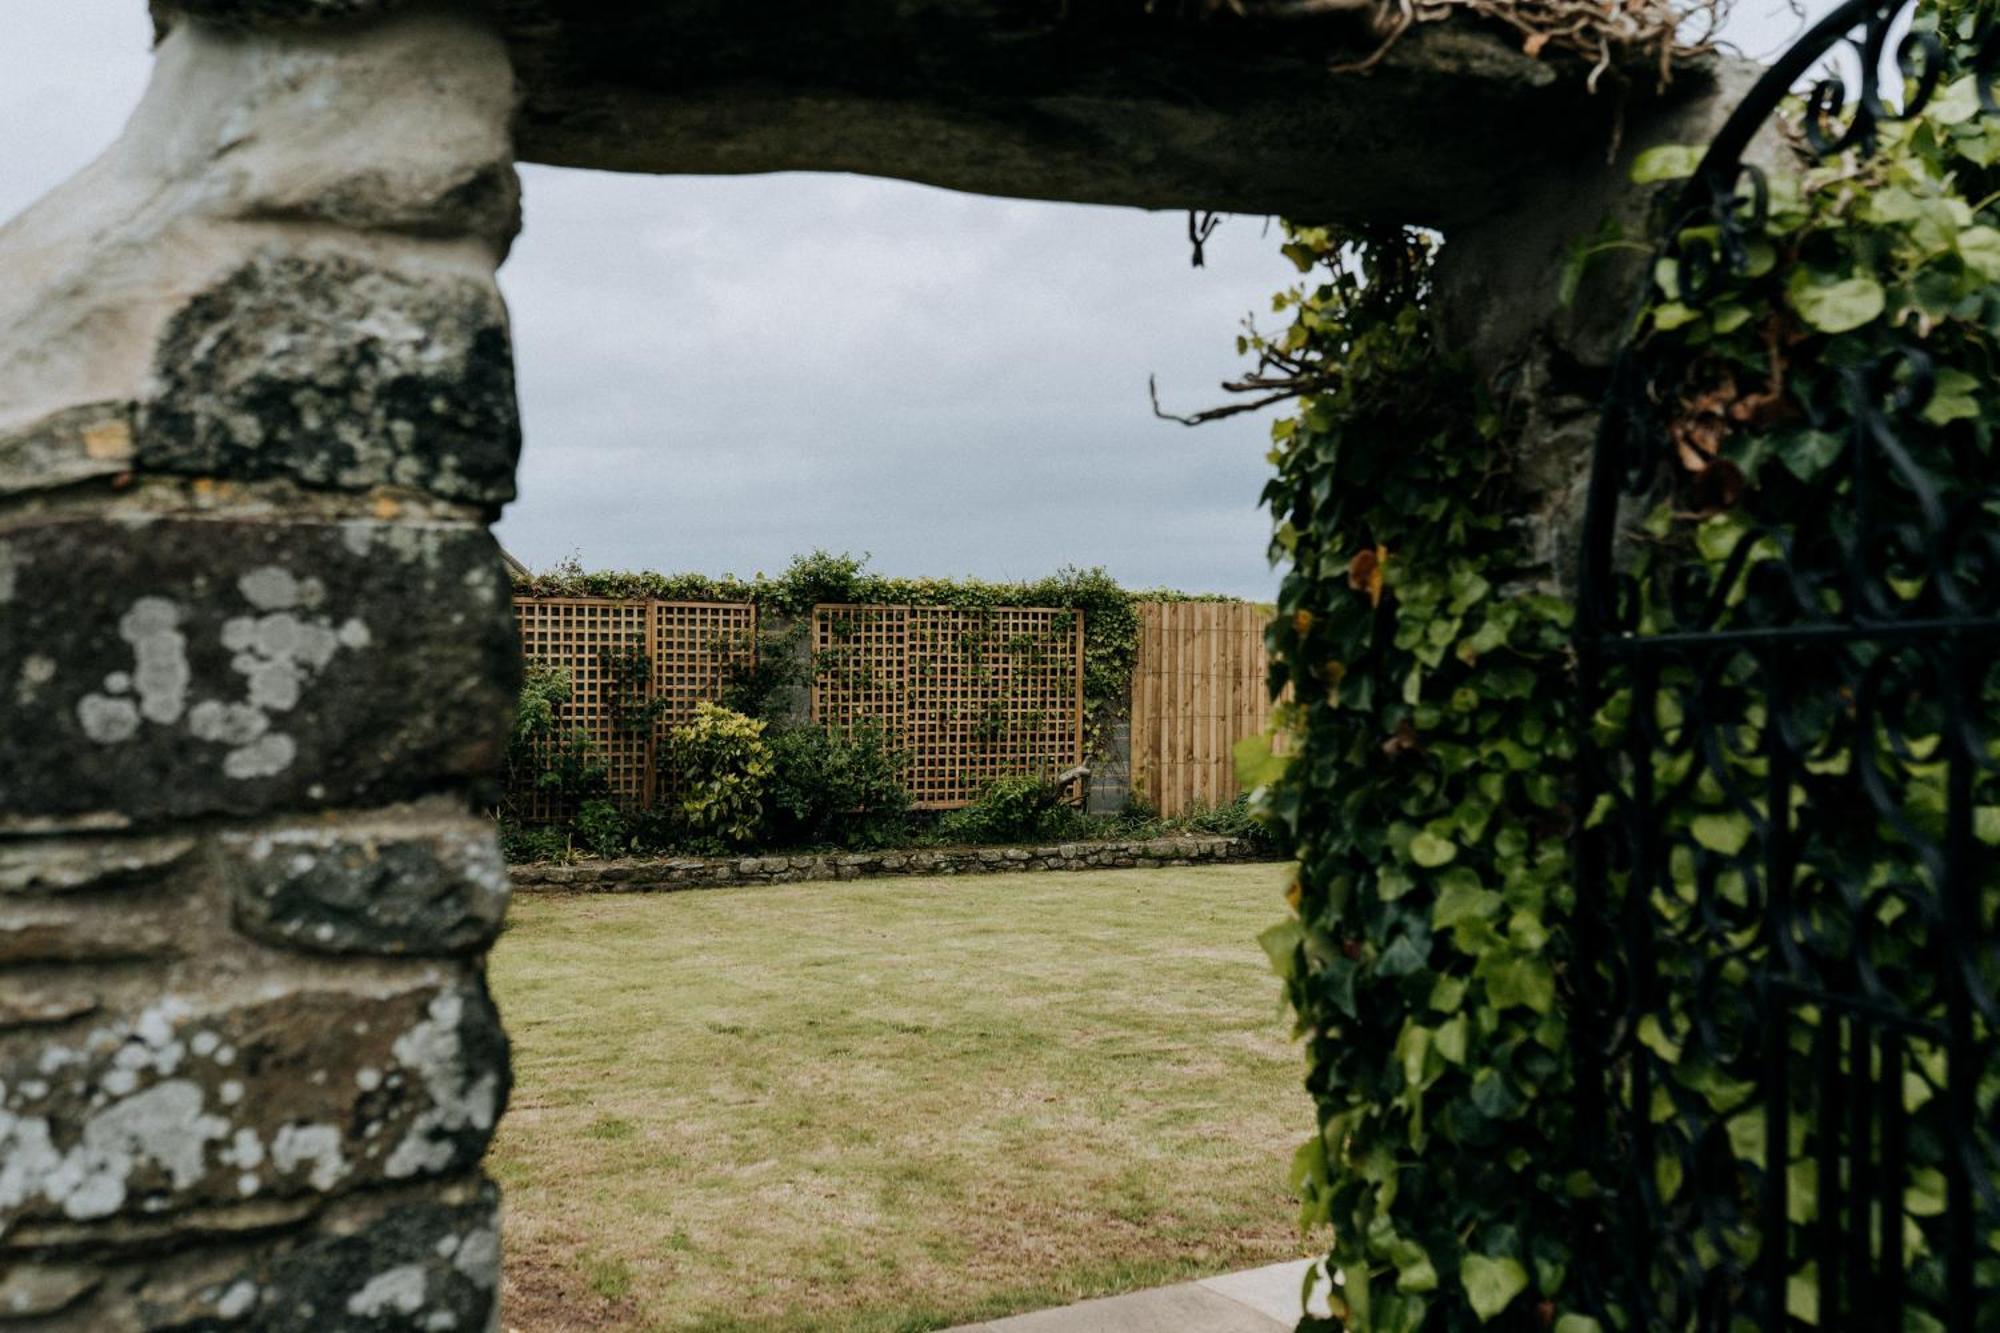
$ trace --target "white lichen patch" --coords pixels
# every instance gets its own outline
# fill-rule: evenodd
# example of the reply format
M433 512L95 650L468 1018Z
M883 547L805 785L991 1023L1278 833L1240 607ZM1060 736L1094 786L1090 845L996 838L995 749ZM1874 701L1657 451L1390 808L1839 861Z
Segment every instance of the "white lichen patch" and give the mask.
M109 672L102 691L85 695L76 705L77 720L88 737L107 746L137 737L145 721L168 726L182 721L193 739L228 746L221 765L224 776L241 781L270 777L289 769L298 754L295 738L274 728L273 717L299 708L314 677L342 650L361 651L372 641L365 623L351 616L337 626L331 617L313 613L324 599L324 585L318 578L298 576L276 564L251 569L237 580L237 589L255 613L230 617L220 626L219 642L231 655L231 669L244 679L239 699L205 698L188 705L192 680L181 608L164 597L140 597L120 620L120 634L133 647L134 669Z
M455 1267L470 1280L482 1288L491 1289L498 1285L500 1274L500 1237L496 1230L481 1227L470 1232L458 1247L454 1261Z
M258 1292L257 1286L249 1280L239 1280L228 1288L216 1303L217 1315L226 1320L235 1320L248 1313L256 1303Z
M229 1132L226 1120L204 1112L201 1086L185 1079L173 1079L154 1085L108 1105L85 1121L78 1145L50 1161L45 1154L33 1190L62 1207L65 1215L79 1221L112 1215L125 1204L130 1177L149 1165L162 1168L177 1191L191 1188L205 1174L206 1145Z
M461 995L449 991L431 1000L426 1017L396 1039L391 1050L401 1065L422 1080L431 1104L418 1114L384 1163L384 1173L392 1179L444 1170L452 1164L458 1149L447 1135L470 1128L483 1131L492 1128L498 1112L498 1079L491 1070L468 1082L459 1028L465 1013Z
M289 1173L308 1163L312 1167L308 1179L314 1188L323 1191L330 1189L348 1173L348 1164L341 1150L342 1138L339 1128L331 1123L281 1126L274 1138L270 1150L272 1162L279 1172Z
M296 754L296 744L288 734L271 733L250 744L231 751L224 757L223 772L230 778L242 780L275 775L290 766Z
M177 721L185 710L191 675L186 652L186 640L179 627L184 616L181 608L164 597L148 596L137 599L119 622L120 635L132 646L136 665L130 681L140 697L140 711L148 721L167 724Z
M27 707L34 703L43 688L55 678L57 667L55 660L43 654L31 653L23 660L16 686L15 696L20 706Z
M80 699L76 710L78 721L86 736L101 744L117 744L131 739L140 729L141 720L138 705L131 700L92 693Z
M377 1317L390 1312L408 1315L421 1309L425 1300L426 1273L420 1265L408 1264L389 1269L372 1277L347 1300L346 1309L349 1314L367 1318Z

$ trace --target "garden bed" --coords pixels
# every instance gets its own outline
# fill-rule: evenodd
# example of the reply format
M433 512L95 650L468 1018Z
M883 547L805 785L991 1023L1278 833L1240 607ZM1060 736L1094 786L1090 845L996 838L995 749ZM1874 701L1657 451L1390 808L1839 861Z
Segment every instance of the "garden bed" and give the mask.
M564 864L546 863L514 865L509 871L516 890L568 892L650 892L745 885L896 876L941 876L1042 871L1075 871L1277 860L1267 846L1251 839L1217 835L1050 843L1045 845L936 848L755 856L626 858Z

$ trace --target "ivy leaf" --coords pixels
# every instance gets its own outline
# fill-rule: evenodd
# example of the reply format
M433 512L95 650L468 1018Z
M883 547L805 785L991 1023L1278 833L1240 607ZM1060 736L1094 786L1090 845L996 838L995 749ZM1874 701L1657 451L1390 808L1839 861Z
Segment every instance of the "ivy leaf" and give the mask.
M1885 291L1874 278L1858 276L1829 283L1816 283L1810 271L1801 269L1788 284L1788 297L1793 307L1807 324L1825 333L1844 333L1863 326L1881 315L1886 305Z
M1410 841L1409 849L1412 860L1419 866L1425 868L1436 868L1450 863L1457 855L1457 848L1453 842L1426 831L1419 831Z
M1539 957L1489 954L1480 961L1476 971L1485 982L1489 1001L1497 1010L1522 1005L1540 1014L1550 1013L1554 1003L1554 978L1548 964Z
M1602 1326L1594 1317L1569 1312L1557 1319L1552 1333L1602 1333Z
M1695 815L1690 824L1690 832L1696 842L1705 848L1731 857L1741 852L1748 842L1752 831L1749 819L1739 812L1706 812Z
M1654 327L1663 332L1679 328L1701 318L1701 312L1677 301L1670 301L1654 307L1652 311L1652 320Z
M2000 280L2000 231L1990 226L1981 225L1967 228L1959 233L1956 246L1959 256L1967 266L1989 281Z
M1844 440L1832 432L1809 429L1784 432L1775 442L1776 458L1800 481L1810 481L1839 457L1844 447Z
M1956 125L1970 120L1981 111L1975 77L1968 75L1955 81L1933 97L1925 109L1926 118L1943 125Z
M1528 1286L1528 1276L1521 1263L1511 1258L1468 1254L1461 1265L1460 1278L1470 1304L1482 1323L1489 1321L1503 1310Z
M1261 734L1248 736L1237 742L1233 748L1234 765L1239 786L1248 791L1270 785L1282 779L1290 764L1290 758L1273 753L1272 732L1267 732Z
M1692 176L1705 151L1702 146L1673 144L1656 146L1640 153L1634 160L1630 174L1632 183L1642 185L1686 178Z
M1927 423L1940 426L1956 420L1977 419L1981 414L1975 394L1980 382L1976 378L1961 371L1946 367L1937 370L1934 392L1920 414Z
M1289 982L1295 974L1298 946L1305 940L1305 930L1297 920L1287 920L1271 927L1260 933L1257 938L1267 955L1274 974Z

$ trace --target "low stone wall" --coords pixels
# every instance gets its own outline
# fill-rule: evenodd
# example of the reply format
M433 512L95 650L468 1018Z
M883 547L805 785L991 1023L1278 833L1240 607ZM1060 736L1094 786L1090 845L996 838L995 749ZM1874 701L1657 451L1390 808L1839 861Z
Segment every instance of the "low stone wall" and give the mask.
M516 890L555 892L638 892L890 876L932 876L1172 866L1274 859L1265 848L1245 840L1224 835L1019 846L891 850L879 852L698 858L635 858L577 863L517 865L510 869Z

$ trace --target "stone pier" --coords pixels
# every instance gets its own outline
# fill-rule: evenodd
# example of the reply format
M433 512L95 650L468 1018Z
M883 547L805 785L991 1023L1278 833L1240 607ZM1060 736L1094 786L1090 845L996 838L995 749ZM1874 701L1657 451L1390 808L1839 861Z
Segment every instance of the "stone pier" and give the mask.
M519 438L507 322L492 276L517 226L509 55L485 25L437 7L342 27L247 25L235 4L162 11L156 78L126 133L103 158L0 234L0 1124L0 1329L489 1329L498 1300L498 1195L478 1165L508 1095L506 1044L481 971L509 889L490 824L473 813L473 790L502 752L516 670L507 585L487 524L510 494ZM292 4L301 19L360 5Z

